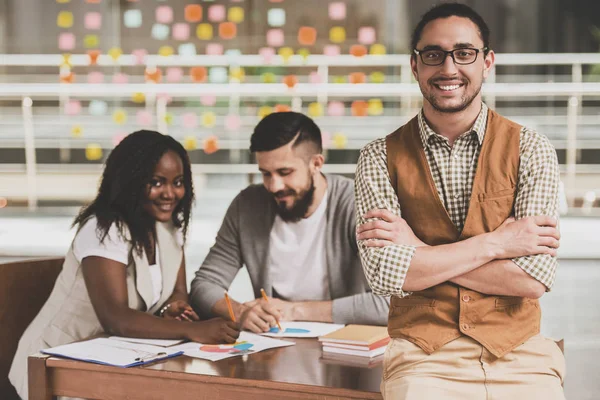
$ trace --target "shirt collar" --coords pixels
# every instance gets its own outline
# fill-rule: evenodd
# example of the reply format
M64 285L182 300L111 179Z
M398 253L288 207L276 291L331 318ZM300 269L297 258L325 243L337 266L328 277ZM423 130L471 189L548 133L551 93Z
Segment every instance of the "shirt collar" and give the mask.
M479 145L482 145L484 138L487 124L488 108L485 103L482 102L481 110L472 127L464 134L471 133L475 133L478 139ZM428 147L430 144L433 137L438 137L442 138L442 136L433 131L433 130L428 124L423 113L423 109L421 109L418 115L418 120L420 136L424 147Z

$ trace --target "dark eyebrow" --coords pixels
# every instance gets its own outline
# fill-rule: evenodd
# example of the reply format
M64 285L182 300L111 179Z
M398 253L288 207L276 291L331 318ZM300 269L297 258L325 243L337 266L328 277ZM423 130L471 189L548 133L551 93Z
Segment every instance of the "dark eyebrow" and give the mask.
M471 43L456 43L454 46L455 49L460 48L476 48L474 47L476 46Z
M471 43L456 43L453 48L454 51L454 49L467 48L475 48L475 46ZM419 51L436 50L441 50L445 51L441 46L437 45L427 45L421 50Z

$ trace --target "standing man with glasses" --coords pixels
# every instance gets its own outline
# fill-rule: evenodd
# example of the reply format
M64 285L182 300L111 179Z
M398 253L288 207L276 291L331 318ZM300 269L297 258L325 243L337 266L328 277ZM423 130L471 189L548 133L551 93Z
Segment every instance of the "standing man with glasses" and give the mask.
M480 89L494 63L495 55L489 48L489 30L484 20L467 5L446 3L433 8L424 15L413 33L411 67L423 95L423 108L417 116L393 133L366 146L361 152L355 179L359 251L365 272L374 293L391 296L388 330L392 339L385 354L382 392L385 399L564 399L562 384L565 371L564 357L555 342L540 335L540 307L537 299L552 287L557 266L556 253L559 243L557 216L559 173L555 150L546 137L513 122L488 109L482 101Z

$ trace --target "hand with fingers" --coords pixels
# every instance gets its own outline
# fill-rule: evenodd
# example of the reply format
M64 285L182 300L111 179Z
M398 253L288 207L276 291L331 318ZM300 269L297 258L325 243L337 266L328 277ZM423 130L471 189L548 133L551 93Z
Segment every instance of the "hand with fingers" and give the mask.
M267 301L261 298L243 304L246 308L242 315L240 322L242 329L248 330L255 333L261 333L269 331L273 327L277 326L277 321L282 320L292 320L293 310L293 303L276 299L271 299Z
M220 318L214 318L205 321L193 322L188 325L188 329L187 338L192 341L204 344L220 344L235 343L240 333L240 327L238 323Z
M382 209L375 209L369 211L363 216L365 220L372 220L357 227L357 240L364 240L364 245L368 247L384 247L393 244L399 245L428 246L418 238L404 219L388 210Z
M174 319L182 321L199 321L199 317L196 313L188 303L182 300L177 300L168 304L162 316L166 319Z
M556 218L548 216L532 216L516 220L512 218L507 219L503 224L494 231L489 234L493 244L497 250L496 259L506 259L539 254L548 254L555 257L560 244L560 233L558 229Z

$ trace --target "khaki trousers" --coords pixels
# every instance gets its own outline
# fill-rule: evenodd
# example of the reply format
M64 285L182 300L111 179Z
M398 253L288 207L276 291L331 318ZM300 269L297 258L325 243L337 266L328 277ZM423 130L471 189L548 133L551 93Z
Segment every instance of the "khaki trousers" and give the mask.
M540 335L536 335L502 358L496 358L480 344L469 337L463 336L445 345L435 352L429 355L416 345L405 339L392 339L386 350L383 365L383 381L380 387L384 400L456 399L465 400L565 400L562 384L565 374L565 358L555 342Z

